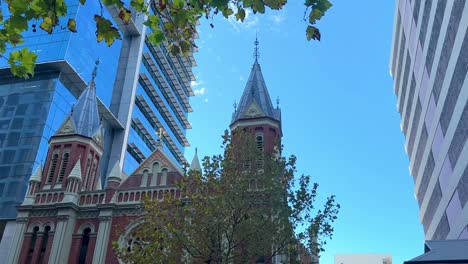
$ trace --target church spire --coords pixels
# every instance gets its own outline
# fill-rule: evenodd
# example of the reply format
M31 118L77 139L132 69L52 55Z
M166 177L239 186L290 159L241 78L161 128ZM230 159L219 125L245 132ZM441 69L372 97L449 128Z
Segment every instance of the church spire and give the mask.
M74 106L72 111L71 116L74 122L75 130L76 134L79 134L84 136L91 137L95 135L98 131L100 127L100 119L98 111L96 93L95 83L95 79L97 74L97 69L99 64L99 60L97 60L94 67L91 80L88 85L88 86L82 93Z
M255 41L254 58L255 60L247 83L240 101L232 117L231 125L242 119L260 118L265 117L272 119L280 123L280 110L274 108L265 83L258 60L259 56L259 47L258 49L259 42L257 37Z

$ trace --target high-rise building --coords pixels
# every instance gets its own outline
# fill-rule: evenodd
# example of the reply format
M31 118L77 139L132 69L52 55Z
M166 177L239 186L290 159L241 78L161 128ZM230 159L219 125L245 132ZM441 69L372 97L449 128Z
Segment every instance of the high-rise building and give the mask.
M7 53L12 50L27 47L39 55L34 78L20 79L12 76L5 60L0 60L0 219L12 219L16 217L15 206L21 204L26 191L28 179L47 153L49 141L69 113L81 93L87 86L86 80L90 79L94 63L99 58L100 64L95 82L97 87L98 109L104 131L104 152L101 158L99 175L104 178L116 164L128 176L155 149L159 131L164 134L164 152L178 165L185 163L184 148L189 144L184 132L191 127L187 119L188 113L192 111L188 98L194 95L189 83L195 79L191 69L195 64L193 56L184 57L168 55L165 45L153 45L146 41L146 28L143 24L145 17L134 12L131 20L125 25L118 16L118 9L113 6L105 7L102 11L104 16L111 19L121 30L123 40L115 42L111 47L96 41L94 14L102 12L99 2L87 2L84 7L75 1L67 1L69 15L64 19L73 18L77 21L77 34L58 28L50 35L41 30L32 30L35 22L29 22L29 31L25 33L25 42L20 46L8 49ZM0 221L0 235L5 227L5 221ZM0 7L6 9L7 5Z
M167 153L180 164L186 161L183 155L184 147L189 145L184 132L191 127L187 119L187 113L193 111L187 98L194 95L189 82L195 79L190 69L195 62L192 56L186 57L168 55L165 45L157 46L144 41L145 28L142 24L143 16L137 16L127 25L120 24L113 8L104 9L105 16L112 17L123 33L123 39L108 47L103 43L97 43L90 17L101 8L98 3L87 3L86 7L79 6L75 3L69 3L69 17L76 18L79 35L72 33L67 30L59 30L50 35L45 32L27 32L25 44L16 48L27 47L38 54L38 62L35 77L25 80L12 77L5 61L0 62L3 67L0 71L0 154L0 218L14 216L13 204L17 204L24 195L27 180L33 169L41 160L47 149L47 141L56 130L86 85L84 79L89 78L94 62L98 57L101 63L96 81L98 88L99 108L106 130L105 140L112 150L104 154L102 168L104 174L117 160L128 175L151 152L157 139L156 133L161 127L168 136L165 139Z
M420 208L420 220L424 227L425 239L432 240L468 238L468 147L466 143L468 135L468 82L467 78L468 64L468 1L462 0L397 0L396 4L390 70L394 80L394 91L397 97L397 109L401 116L401 128L405 137L405 148L410 160L409 170L415 182L415 196Z

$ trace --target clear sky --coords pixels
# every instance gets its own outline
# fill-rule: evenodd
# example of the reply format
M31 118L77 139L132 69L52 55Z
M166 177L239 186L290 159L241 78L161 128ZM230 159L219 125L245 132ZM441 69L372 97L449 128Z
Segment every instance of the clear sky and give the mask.
M194 54L199 65L193 69L198 81L192 84L198 96L191 99L194 112L188 116L193 128L187 133L191 146L185 152L189 161L193 158L194 147L198 147L200 157L220 153L221 133L229 126L234 101L239 101L252 67L255 35L257 30L260 43L260 64L273 104L279 96L282 115L284 155L296 154L298 174L310 174L319 185L319 194L322 199L334 193L342 207L337 220L333 239L326 244L326 250L321 259L322 264L333 263L334 254L355 253L388 253L393 255L393 263L401 263L423 253L424 237L417 204L413 194L414 184L408 170L409 161L404 149L404 138L400 128L400 118L396 108L396 98L393 92L393 81L389 74L389 63L395 2L368 0L361 1L333 0L334 5L318 25L322 33L322 42L307 42L305 35L306 24L302 19L304 9L303 0L290 0L283 11L257 16L249 14L244 24L219 18L214 20L214 28L209 28L209 22L203 20L199 28L198 53Z

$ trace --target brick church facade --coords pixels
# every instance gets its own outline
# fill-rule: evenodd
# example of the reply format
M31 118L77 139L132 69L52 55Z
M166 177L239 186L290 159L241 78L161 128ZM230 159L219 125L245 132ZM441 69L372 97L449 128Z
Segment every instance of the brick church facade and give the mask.
M96 101L94 78L96 72L85 91L81 95L69 116L49 142L49 149L44 165L39 165L30 179L29 186L24 202L19 206L15 234L6 263L69 263L73 264L92 263L120 263L112 247L112 242L117 241L120 247L126 247L130 250L135 242L131 233L141 222L143 211L141 207L141 201L144 196L154 199L161 199L167 192L176 197L180 194L173 184L183 176L183 171L164 152L160 141L154 152L127 178L122 173L122 164L115 164L109 175L99 175L99 165L103 150L103 136ZM247 129L255 133L258 147L271 154L281 143L281 113L279 107L274 108L269 95L257 60L259 56L255 56L255 61L241 99L233 114L230 127L232 131L239 129ZM190 169L201 170L196 154Z

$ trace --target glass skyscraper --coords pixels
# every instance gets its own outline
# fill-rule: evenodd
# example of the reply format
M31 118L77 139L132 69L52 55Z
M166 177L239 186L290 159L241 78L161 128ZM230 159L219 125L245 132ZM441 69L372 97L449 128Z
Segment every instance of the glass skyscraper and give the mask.
M105 151L101 165L101 177L105 178L117 162L127 176L154 150L160 128L164 133L164 148L170 157L179 164L185 163L184 148L190 145L185 135L187 130L191 128L187 116L192 110L188 98L194 95L189 83L195 79L191 69L195 62L193 56L185 57L168 55L165 45L156 46L146 42L146 28L143 24L145 16L134 14L129 24L125 26L118 17L118 10L114 7L107 7L103 9L104 16L111 19L118 26L122 33L122 41L117 41L110 47L96 41L94 14L102 12L99 3L95 1L88 1L85 6L79 6L77 1L67 1L69 16L59 21L65 24L69 17L77 19L77 33L72 33L66 29L57 29L50 35L38 28L37 32L32 32L33 21L29 25L29 30L26 34L25 43L14 49L26 47L38 54L38 62L35 77L28 79L21 79L11 76L6 60L0 61L0 219L11 219L16 217L15 207L23 200L28 180L33 170L45 159L49 139L64 120L89 80L96 60L100 60L96 82L99 110L103 122Z
M396 6L390 68L394 81L394 91L397 97L397 109L401 116L401 128L406 138L405 148L410 160L410 171L415 183L415 196L420 208L420 220L424 228L426 240L461 239L468 239L468 147L466 143L468 135L468 82L467 78L468 64L468 0L396 0Z

